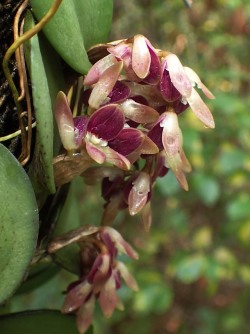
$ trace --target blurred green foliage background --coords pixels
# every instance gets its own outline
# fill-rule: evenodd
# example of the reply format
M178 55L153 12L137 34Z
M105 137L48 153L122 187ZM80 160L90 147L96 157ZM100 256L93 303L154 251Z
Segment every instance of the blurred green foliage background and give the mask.
M211 101L205 100L213 113L216 123L215 130L206 129L195 118L190 110L182 115L179 122L183 132L185 151L193 167L193 171L188 177L190 190L186 193L181 189L171 172L159 180L154 190L153 203L153 224L150 233L144 232L139 220L123 213L118 217L115 227L139 250L140 260L136 263L127 263L140 285L140 291L134 294L124 287L120 292L126 306L124 312L116 312L112 319L106 321L97 310L96 321L96 334L126 334L130 333L145 334L221 334L250 333L249 309L250 305L250 113L250 2L237 0L194 0L191 8L186 8L182 0L115 0L115 6L111 40L125 38L140 33L148 37L154 46L176 53L184 64L194 69L217 98ZM33 292L15 297L14 301L10 306L11 311L17 311L24 308L60 308L63 297L61 293L72 278L68 273L62 272ZM80 204L81 220L83 224L99 224L103 203L99 196L99 189L88 188L77 185L76 197Z

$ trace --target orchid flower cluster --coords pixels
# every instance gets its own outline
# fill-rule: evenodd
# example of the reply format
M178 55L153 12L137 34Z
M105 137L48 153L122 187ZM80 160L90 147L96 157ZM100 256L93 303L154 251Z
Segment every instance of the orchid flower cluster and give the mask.
M188 191L188 185L185 174L191 171L191 167L183 149L183 137L178 121L179 115L189 107L207 128L214 128L214 122L212 114L197 92L196 87L201 90L208 98L213 99L213 95L191 68L183 67L177 56L169 52L156 49L152 46L148 39L141 35L137 35L132 38L111 43L105 45L106 55L97 61L88 72L83 81L84 85L81 98L83 114L73 117L66 96L61 91L57 96L55 115L63 145L69 155L77 157L79 154L83 158L79 174L84 177L87 183L101 182L102 186L102 195L106 202L103 218L103 223L110 223L121 209L128 208L130 215L140 213L145 226L149 227L151 223L151 212L150 205L151 191L157 177L163 176L171 169L182 187Z
M185 174L191 171L191 167L183 149L183 139L178 120L179 116L189 107L198 118L206 127L211 128L215 126L212 114L197 92L196 88L200 89L210 99L215 98L192 69L183 66L177 56L169 52L156 49L152 46L148 39L141 35L137 35L132 38L97 46L91 49L92 55L101 54L83 80L83 87L79 99L81 114L74 117L65 94L59 91L56 101L55 117L66 154L56 157L54 161L55 180L57 185L68 182L76 175L82 176L87 184L100 184L102 196L105 202L101 226L111 225L120 210L127 209L131 215L140 214L146 231L150 229L152 218L150 203L153 187L157 178L165 175L169 170L173 172L183 189L188 190L188 185ZM115 308L121 308L121 303L116 293L121 284L120 277L122 277L130 288L137 290L137 284L124 265L116 259L119 250L134 259L138 256L117 231L110 227L102 227L98 233L81 243L81 256L87 272L69 287L63 308L64 313L77 312L78 326L80 333L85 333L91 322L95 301L98 300L105 315L110 316Z
M98 231L79 242L80 249L81 264L83 269L83 273L78 281L74 282L69 286L62 310L63 313L68 313L77 312L77 325L79 333L84 334L92 323L93 314L96 301L98 300L101 308L106 317L110 317L116 307L123 311L123 305L116 292L121 286L121 278L124 280L128 287L136 291L138 288L136 281L129 272L125 264L117 260L118 253L123 253L133 259L138 259L138 256L134 249L128 244L116 230L110 227L101 227Z

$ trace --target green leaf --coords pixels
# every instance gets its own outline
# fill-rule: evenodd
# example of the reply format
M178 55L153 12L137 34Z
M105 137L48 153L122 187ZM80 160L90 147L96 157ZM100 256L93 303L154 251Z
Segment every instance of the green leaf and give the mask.
M3 334L45 334L78 334L76 324L76 320L75 316L71 315L62 315L59 311L47 310L42 310L40 311L29 311L11 314L0 317L0 333ZM92 334L93 332L91 327L85 334Z
M36 245L38 230L38 210L33 189L29 179L23 168L12 154L0 143L0 181L1 185L0 192L0 270L1 274L0 295L0 304L13 294L22 281L33 255Z
M58 91L63 89L64 85L63 73L60 59L42 35L35 35L25 45L25 53L32 84L32 90L33 102L35 110L36 124L36 142L34 156L29 170L29 174L38 198L40 193L44 196L48 193L54 193L55 189L53 169L53 151L58 151L58 145L53 146L56 136L54 136L53 109L55 98ZM25 31L34 26L34 20L29 12L25 20Z
M82 34L77 15L76 9L73 0L63 0L58 10L51 20L46 25L43 30L46 36L59 55L76 71L84 75L88 70L90 66L84 43L84 37ZM31 0L32 9L37 19L39 20L47 13L53 2L52 0Z
M74 0L76 11L77 17L84 40L85 48L87 49L92 46L99 43L107 42L108 35L112 21L113 4L113 0Z

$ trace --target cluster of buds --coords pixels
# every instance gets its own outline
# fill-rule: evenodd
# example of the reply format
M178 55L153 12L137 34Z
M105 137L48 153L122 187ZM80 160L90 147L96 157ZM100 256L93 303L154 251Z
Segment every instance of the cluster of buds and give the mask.
M185 174L191 171L191 166L184 152L182 132L179 126L178 117L189 107L207 128L214 128L214 122L212 114L197 92L196 88L201 89L208 98L213 99L213 95L201 81L197 74L191 68L183 67L177 56L169 52L156 49L152 46L148 39L141 35L137 35L132 38L111 43L93 48L92 53L105 50L105 55L96 61L84 79L84 86L81 97L83 114L73 117L66 97L62 92L58 94L55 111L55 116L59 129L63 146L71 156L75 157L80 174L90 183L98 181L102 183L103 196L106 201L104 217L104 224L108 219L110 223L120 209L127 207L131 215L140 213L147 228L151 222L150 204L151 190L157 177L163 176L171 169L183 189L188 190L188 185ZM81 159L76 158L80 155Z
M98 300L105 317L110 317L116 308L122 310L123 305L117 294L117 290L121 287L121 278L124 280L128 287L134 290L138 289L136 281L131 275L123 262L117 260L117 255L122 252L133 259L138 259L138 256L134 249L128 244L116 230L110 227L102 227L92 234L84 238L78 243L81 249L80 253L82 268L82 274L79 280L71 284L68 288L67 294L62 309L62 313L69 313L76 312L77 316L77 325L79 333L84 334L92 323L93 314L96 301Z

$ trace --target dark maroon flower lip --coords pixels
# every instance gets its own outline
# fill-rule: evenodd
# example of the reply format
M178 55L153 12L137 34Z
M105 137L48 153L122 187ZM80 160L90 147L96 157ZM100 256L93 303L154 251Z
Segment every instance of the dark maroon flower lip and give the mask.
M119 133L123 128L125 122L125 118L123 113L120 107L116 104L111 104L104 106L94 112L89 119L87 126L87 132L92 134L101 139L107 141L109 141L117 137Z
M129 154L134 151L139 147L140 147L144 139L144 137L141 131L133 128L123 128L119 133L115 139L109 142L109 146L114 150L124 156L130 155Z
M117 81L113 89L108 96L109 100L110 99L108 103L116 103L121 102L127 99L129 96L131 92L130 88L123 82L121 81Z

